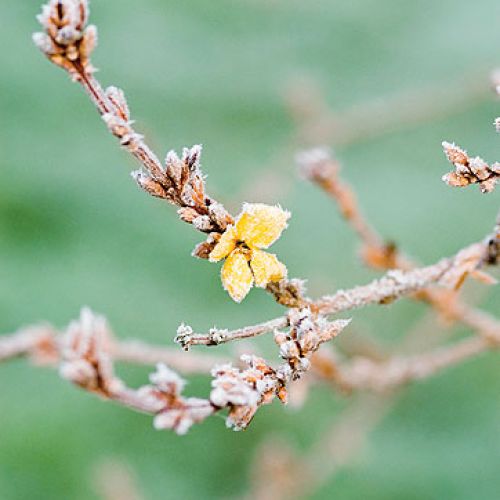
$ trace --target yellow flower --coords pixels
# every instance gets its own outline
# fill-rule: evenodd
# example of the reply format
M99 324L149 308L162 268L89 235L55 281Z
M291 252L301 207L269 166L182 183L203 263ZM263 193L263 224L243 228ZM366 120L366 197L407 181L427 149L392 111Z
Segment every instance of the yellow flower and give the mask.
M271 282L279 281L286 276L287 270L275 255L263 251L278 239L285 228L290 214L279 207L262 204L244 204L243 209L234 226L229 226L223 234L209 256L210 261L215 262L226 259L221 272L221 278L224 287L235 302L241 302L248 293L253 285L264 288Z

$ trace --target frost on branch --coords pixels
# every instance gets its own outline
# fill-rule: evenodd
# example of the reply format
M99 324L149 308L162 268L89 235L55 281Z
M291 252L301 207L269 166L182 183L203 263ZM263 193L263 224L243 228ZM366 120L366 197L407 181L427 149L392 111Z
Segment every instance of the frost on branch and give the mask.
M94 76L95 71L90 60L90 56L97 42L97 29L93 26L86 27L89 11L87 0L50 0L43 8L38 20L45 32L33 35L34 43L52 62L66 70L74 80L81 84L95 105L109 131L119 139L121 145L140 162L142 169L132 174L139 186L152 196L166 200L179 207L179 215L181 219L191 224L200 231L217 235L223 233L228 225L234 222L231 216L221 204L212 199L206 194L204 178L200 168L201 146L196 145L191 148L185 148L180 159L174 151L168 152L164 166L144 141L143 136L135 131L126 99L123 91L112 85L105 90Z
M340 320L329 322L324 318L316 315L308 308L298 310L292 310L290 314L290 329L288 333L276 332L275 339L280 347L280 355L285 361L276 368L271 367L265 360L257 356L243 355L240 359L248 366L242 370L228 364L215 367L213 371L212 391L210 395L210 401L217 407L222 408L227 407L229 411L226 424L235 430L245 429L249 424L260 406L271 403L276 397L283 403L287 402L287 387L289 383L298 379L311 367L310 359L313 353L318 350L321 344L334 338L349 324L350 320Z
M113 85L104 90L93 74L94 70L90 61L90 54L95 45L96 31L94 27L85 28L88 16L88 5L86 0L51 0L44 7L38 19L45 31L34 36L35 43L52 61L67 70L75 81L81 84L96 107L110 133L114 135L125 149L140 162L141 168L131 174L140 188L153 197L165 200L179 208L177 212L180 219L190 224L200 232L208 234L207 239L195 248L193 256L214 261L226 259L222 270L222 282L232 298L240 303L254 284L265 289L268 284L276 283L286 277L286 267L272 254L263 251L277 238L285 227L289 214L279 208L258 204L247 204L236 222L223 205L209 196L206 191L205 180L200 163L202 149L200 145L184 148L180 156L173 150L169 151L163 164L145 142L143 136L136 131L124 92ZM220 250L232 244L232 248L225 253Z
M63 360L60 367L60 373L62 377L87 390L104 394L114 389L111 385L119 383L114 376L111 358L108 354L110 346L110 332L105 319L96 315L88 308L83 308L79 319L70 323L63 338L62 356Z
M261 357L243 355L241 360L249 366L244 371L229 365L216 366L212 372L213 378L210 399L213 405L221 408L228 407L229 411L226 421L227 426L237 430L245 429L249 425L259 406L270 403L276 395L283 397L284 386L277 378L276 371L265 362Z
M186 399L181 395L186 382L176 373L163 364L158 364L156 372L150 375L150 384L136 390L128 388L115 374L111 355L112 337L106 321L85 308L81 313L80 319L70 324L62 341L62 361L60 369L61 376L84 389L139 411L153 414L155 429L171 429L180 434L185 434L192 425L202 421L214 412L214 408L208 400L190 397Z
M336 337L344 328L348 326L351 320L338 320L331 322L327 321L323 316L314 314L309 307L301 309L292 309L289 313L290 329L288 333L276 332L274 338L280 349L280 356L285 360L288 367L284 368L288 378L295 380L301 377L302 374L310 368L311 362L310 360L313 353L318 350L321 344L329 341Z
M141 393L146 394L165 403L154 419L154 425L156 429L172 429L178 434L185 434L193 424L201 422L214 413L214 409L207 400L192 397L184 399L181 395L185 385L185 381L163 364L158 364L156 372L150 375L150 380L153 386L140 389Z
M493 191L500 178L500 163L496 162L490 165L479 157L470 157L465 150L452 143L443 142L443 149L448 160L455 168L455 170L444 175L442 180L449 185L455 187L464 187L473 184L479 184L482 193L488 193Z
M42 7L42 12L36 17L45 31L33 34L33 40L37 47L55 64L67 70L76 81L81 77L76 67L80 68L89 75L95 71L90 61L90 56L97 43L97 28L93 25L86 26L89 10L87 0L51 0Z
M195 334L189 326L181 325L176 339L185 349L194 344L212 345L274 332L282 363L274 367L260 357L245 355L241 357L243 366L235 367L222 361L212 372L214 377L209 400L183 396L185 381L170 368L181 366L175 359L138 343L118 346L104 319L84 308L79 321L72 323L62 338L46 331L25 332L13 341L0 342L0 359L28 353L54 361L61 357L61 375L75 384L104 398L154 416L154 427L183 434L194 424L219 411L227 411L227 425L237 429L246 429L259 407L277 398L286 403L288 386L310 369L312 357L322 343L333 339L348 324L348 320L328 321L325 316L376 303L386 304L411 293L441 310L446 297L428 289L429 285L439 283L457 289L467 276L481 273L483 264L497 264L499 259L499 227L492 238L464 249L452 257L425 268L417 268L391 244L387 244L363 218L353 190L340 179L338 161L327 150L316 150L300 156L304 174L336 199L343 214L361 238L366 262L375 267L394 269L379 280L312 301L304 296L303 281L285 279L288 271L275 255L264 251L282 234L290 214L277 206L246 204L236 220L215 200L208 196L200 163L201 145L183 149L181 156L170 150L163 164L147 146L142 135L135 131L124 92L113 85L105 90L95 77L90 55L96 43L97 33L93 26L86 27L88 9L87 0L50 0L38 18L45 32L34 35L34 42L50 60L67 71L83 87L101 115L108 129L128 152L139 161L142 169L132 174L138 185L150 195L176 205L179 218L205 234L207 239L196 247L193 256L214 261L223 261L222 282L233 299L240 302L254 285L267 289L279 303L292 310L280 317L233 331L213 328L205 335ZM491 348L491 339L497 346L500 331L496 322L481 312L449 303L450 314L485 337L423 359L403 360L380 367L362 363L343 382L346 387L367 387L378 379L377 386L398 384L428 375L444 366ZM479 157L471 158L457 146L445 143L445 153L456 170L444 177L449 184L460 186L477 183L483 192L493 191L500 175L498 162L490 166ZM169 360L170 367L159 363L147 386L130 389L114 372L113 358L130 361L140 359ZM340 379L350 372L330 364L328 370ZM495 86L498 92L500 81L497 74Z

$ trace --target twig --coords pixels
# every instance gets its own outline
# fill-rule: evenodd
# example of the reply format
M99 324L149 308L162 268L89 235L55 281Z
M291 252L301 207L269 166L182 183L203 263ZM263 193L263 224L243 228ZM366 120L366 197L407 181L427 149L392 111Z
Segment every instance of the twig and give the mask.
M369 222L361 210L351 187L340 176L340 165L337 159L333 157L329 151L323 148L317 148L300 154L297 158L300 165L303 176L315 183L322 189L338 204L341 214L359 237L362 244L362 256L365 263L376 269L391 269L396 268L406 270L414 269L418 264L398 249L394 243L386 242ZM428 303L447 321L459 321L474 330L482 330L479 315L475 311L460 300L454 290L438 289L421 289L412 296L416 299ZM487 245L495 248L493 254L498 255L497 242L499 232L496 228ZM472 275L491 283L491 278L477 270L471 270ZM457 279L455 287L460 286L467 273ZM486 256L486 260L493 262L496 258L491 259Z
M333 295L323 297L311 303L311 308L324 315L331 315L374 304L387 304L405 295L413 293L439 281L446 281L458 275L462 276L468 268L474 269L481 265L487 250L488 239L483 242L471 245L461 250L454 256L440 260L433 265L408 271L392 270L383 277L363 286L358 286L351 289L338 291ZM263 323L234 330L226 330L214 328L207 334L194 333L190 327L183 325L179 328L176 341L185 348L195 345L207 345L211 346L257 336L287 327L289 323L286 315Z
M178 349L149 344L139 340L118 340L108 332L107 347L109 354L115 361L139 365L152 366L162 363L184 374L205 374L211 370L214 365L230 362L228 357L191 352L186 354L180 353ZM19 357L28 357L36 364L57 364L61 361L62 353L64 332L60 332L50 325L42 325L23 328L12 334L5 334L0 336L0 362Z
M133 176L141 188L151 195L165 200L179 207L178 213L180 218L202 232L218 234L223 233L229 224L235 221L222 205L208 196L205 191L204 177L200 169L201 147L185 148L181 159L172 150L166 155L165 167L144 140L143 136L135 131L126 99L122 90L112 86L104 89L94 75L95 69L91 62L90 57L97 43L97 28L93 25L87 26L89 11L87 0L50 0L43 8L42 13L37 17L45 32L34 34L33 39L38 48L45 54L50 61L66 70L74 81L80 83L91 100L111 133L119 139L120 143L131 155L137 159L145 171L134 172Z
M412 356L396 356L384 362L378 362L365 358L357 358L341 367L337 367L336 382L341 381L342 387L352 390L367 390L379 392L383 392L408 383L428 378L445 369L493 349L497 349L500 343L500 329L498 329L496 343L479 336L474 336L463 340L449 346L439 348L430 352Z
M137 389L128 388L122 380L115 375L114 363L117 359L148 364L152 361L168 361L178 369L196 371L206 367L209 358L202 356L194 359L201 361L200 367L193 368L192 363L181 362L166 349L158 349L139 343L121 343L115 341L105 319L95 315L89 309L83 309L79 320L71 323L65 332L57 335L50 330L33 327L0 340L0 359L5 360L21 356L32 356L36 361L42 358L41 354L50 353L50 363L60 363L60 375L83 389L137 411L154 415L156 428L171 429L182 435L194 424L223 409L228 409L227 425L237 430L246 428L259 408L277 398L286 403L288 385L310 369L310 359L322 344L335 338L348 324L349 320L338 320L330 323L307 308L290 313L290 330L288 334L280 333L275 339L284 362L276 368L271 367L262 357L242 355L243 368L236 368L228 363L211 365L213 380L209 399L187 398L181 396L185 383L173 370L160 362L150 378L151 384Z

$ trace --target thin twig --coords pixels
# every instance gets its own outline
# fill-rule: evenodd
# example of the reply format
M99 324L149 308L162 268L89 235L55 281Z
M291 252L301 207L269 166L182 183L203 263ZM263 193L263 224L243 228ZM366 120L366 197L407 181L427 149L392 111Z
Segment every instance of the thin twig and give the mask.
M138 365L153 366L162 363L184 374L205 374L211 370L214 365L230 362L229 357L217 356L212 353L197 353L193 352L183 353L177 349L151 344L138 340L120 340L111 336L107 347L110 355L115 361ZM38 364L57 364L61 361L63 348L62 339L64 332L60 332L50 325L36 325L21 329L13 334L5 334L0 336L0 362L20 357L28 357Z
M403 296L411 294L443 279L456 268L460 269L463 264L462 258L465 254L469 259L475 260L477 265L482 259L486 251L486 242L481 242L462 249L455 255L449 258L442 259L433 265L408 271L392 270L383 277L363 286L359 286L346 290L340 290L330 296L325 296L310 304L313 309L324 315L331 315L374 304L387 304ZM177 339L179 343L185 347L189 347L193 345L215 345L262 335L288 326L288 320L285 315L266 322L255 325L233 330L213 329L207 334L193 333L189 327L181 326ZM471 315L467 319L477 327L476 318Z
M419 264L405 254L393 243L384 241L382 237L368 221L366 216L361 209L351 186L340 178L340 164L327 149L318 148L299 154L298 158L302 174L321 188L336 202L342 215L358 236L362 244L362 256L365 263L376 269L393 269L412 270ZM418 289L413 296L416 300L422 301L430 305L444 318L449 322L456 321L460 322L474 330L485 331L482 327L482 318L485 314L476 311L461 301L453 289ZM475 271L475 275L484 280L488 277ZM499 231L495 230L493 234L498 238ZM494 235L491 240L496 241Z

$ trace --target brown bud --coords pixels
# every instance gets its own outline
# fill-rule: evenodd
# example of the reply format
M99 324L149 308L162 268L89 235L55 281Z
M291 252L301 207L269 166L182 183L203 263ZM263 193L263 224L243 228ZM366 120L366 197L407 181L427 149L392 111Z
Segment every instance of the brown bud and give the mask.
M208 259L210 254L214 248L220 238L220 233L211 233L207 239L207 240L197 245L194 249L192 253L193 256L202 259Z
M194 220L198 217L199 217L199 213L194 209L190 207L184 207L180 209L177 212L181 220L188 223L192 224Z
M453 164L457 164L468 165L468 156L466 152L457 146L453 143L443 142L442 144L444 152L446 155L449 162Z
M155 197L165 199L167 198L167 194L165 190L160 183L156 182L152 178L140 171L136 171L131 174L139 186L140 187L149 194Z

